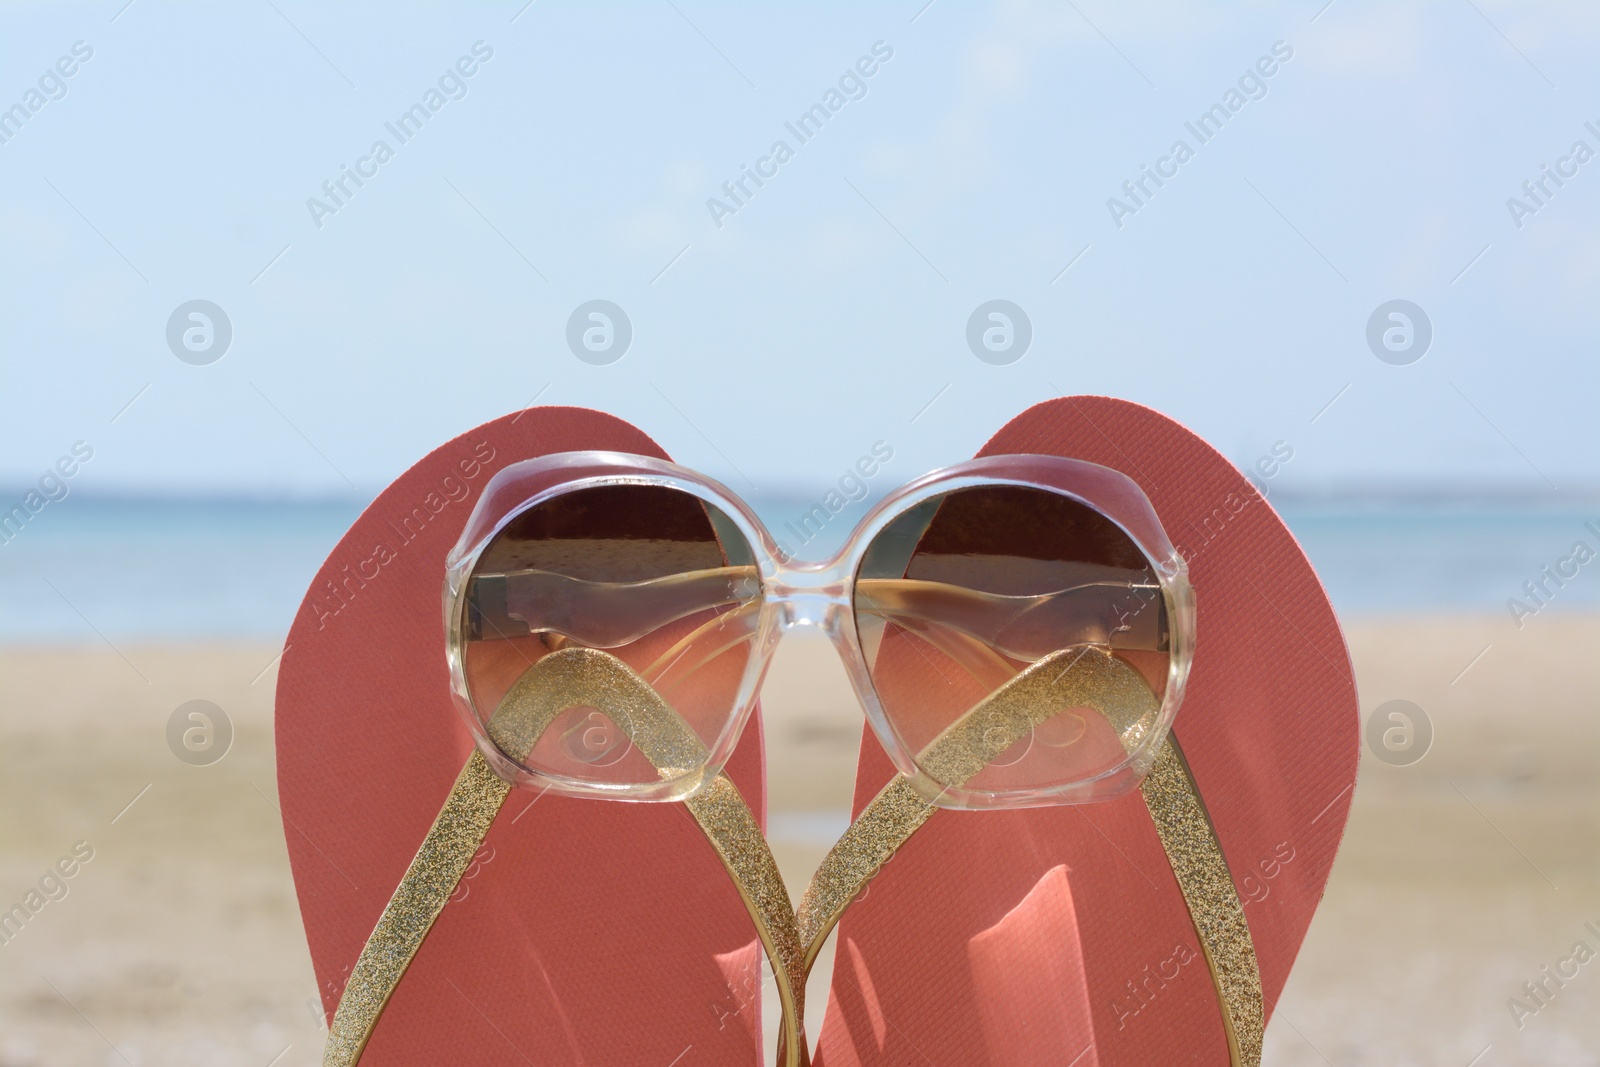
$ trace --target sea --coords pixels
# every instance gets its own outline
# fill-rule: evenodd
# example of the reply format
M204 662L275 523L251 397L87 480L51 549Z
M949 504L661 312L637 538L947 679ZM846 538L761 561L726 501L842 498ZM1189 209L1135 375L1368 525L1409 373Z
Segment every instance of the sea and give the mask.
M319 565L365 506L363 500L138 499L73 496L50 504L0 547L0 641L11 643L281 641ZM1523 585L1543 580L1549 594L1543 612L1600 611L1600 559L1555 586L1542 570L1570 557L1579 540L1600 552L1600 507L1583 510L1524 500L1494 500L1319 498L1273 502L1310 557L1342 618L1432 613L1499 613L1509 618L1512 597L1530 605ZM812 507L808 499L774 497L751 502L771 530L778 531ZM853 504L796 555L824 555L846 536L863 508Z

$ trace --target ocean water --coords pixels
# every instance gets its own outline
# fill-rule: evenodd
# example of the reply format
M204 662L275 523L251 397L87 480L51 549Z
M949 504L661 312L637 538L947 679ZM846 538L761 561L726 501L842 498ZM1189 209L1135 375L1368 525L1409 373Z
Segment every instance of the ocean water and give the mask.
M142 642L184 640L281 640L318 566L358 515L364 502L94 499L71 497L47 506L0 549L0 642ZM1284 503L1280 511L1310 556L1342 617L1429 612L1507 613L1507 601L1582 540L1600 551L1600 537L1584 526L1591 520L1600 528L1600 509L1581 511L1513 504L1434 503L1410 506L1348 503ZM1600 611L1600 564L1597 559L1553 594L1551 611ZM853 504L808 545L792 546L798 555L822 555L843 539L863 509ZM810 506L810 501L775 499L755 503L758 511L776 534Z

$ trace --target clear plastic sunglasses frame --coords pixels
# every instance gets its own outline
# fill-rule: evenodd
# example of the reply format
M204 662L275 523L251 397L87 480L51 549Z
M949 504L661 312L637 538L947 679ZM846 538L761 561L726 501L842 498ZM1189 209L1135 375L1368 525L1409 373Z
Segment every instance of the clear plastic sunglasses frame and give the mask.
M866 717L895 767L927 801L941 807L994 809L1082 803L1113 798L1137 788L1160 751L1181 700L1193 653L1195 605L1185 563L1169 540L1148 498L1134 481L1119 472L1090 462L1048 455L996 455L939 469L898 488L871 508L836 554L820 562L788 559L753 510L721 483L668 461L618 452L585 451L553 454L509 465L490 479L448 561L444 592L444 619L453 696L489 766L514 785L566 795L638 801L678 801L694 795L715 778L730 757L756 703L771 656L784 633L797 626L818 626L835 645ZM1130 742L1124 760L1088 778L1039 788L993 791L951 787L935 780L918 765L918 755L883 709L861 642L856 613L856 582L867 547L898 517L930 499L956 490L994 486L1019 486L1061 494L1091 508L1113 522L1144 555L1159 584L1166 611L1169 667L1158 720ZM494 708L477 708L469 688L465 659L468 638L467 589L481 557L502 530L522 513L561 495L583 489L626 485L668 487L700 499L724 515L750 547L759 581L759 603L745 668L722 731L708 743L705 763L682 774L650 783L609 783L534 771L504 755L489 733Z

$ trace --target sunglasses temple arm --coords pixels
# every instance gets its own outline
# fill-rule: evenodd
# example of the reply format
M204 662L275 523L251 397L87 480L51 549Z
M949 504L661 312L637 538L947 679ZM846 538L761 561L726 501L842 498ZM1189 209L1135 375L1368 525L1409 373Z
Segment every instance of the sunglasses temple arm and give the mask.
M616 648L630 643L676 621L702 611L735 603L756 601L760 586L756 567L747 566L703 569L637 582L597 582L536 569L476 575L469 581L467 595L469 624L474 628L473 636L517 636L532 633L554 632L596 648Z
M1166 644L1160 586L1152 583L1106 582L1086 583L1035 596L1007 596L938 581L903 579L860 579L856 585L858 612L892 621L913 620L936 623L960 630L1004 654L1026 660L1037 660L1067 645L1094 643L1122 649L1162 650Z

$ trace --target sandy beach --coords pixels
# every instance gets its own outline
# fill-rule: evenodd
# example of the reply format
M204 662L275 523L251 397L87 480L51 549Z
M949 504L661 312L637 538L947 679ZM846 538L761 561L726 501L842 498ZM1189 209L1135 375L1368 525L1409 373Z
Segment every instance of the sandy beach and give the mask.
M0 805L8 814L0 844L0 904L19 902L50 870L74 870L50 882L52 899L0 950L0 1067L130 1064L302 1067L320 1061L321 1026L276 808L271 723L273 646L10 648L1 652ZM1600 929L1600 668L1600 617L1541 615L1520 631L1505 618L1409 618L1348 625L1365 714L1391 697L1412 700L1431 718L1436 736L1428 756L1407 768L1364 759L1348 834L1324 902L1267 1035L1268 1065L1595 1065L1600 1055L1600 961L1585 966L1536 1012L1515 1019L1506 1002L1584 941L1600 948L1586 921ZM793 637L781 649L767 688L772 839L787 880L798 890L845 820L861 717L828 645ZM186 766L166 747L165 728L173 708L196 698L224 707L236 729L229 754L211 766Z

